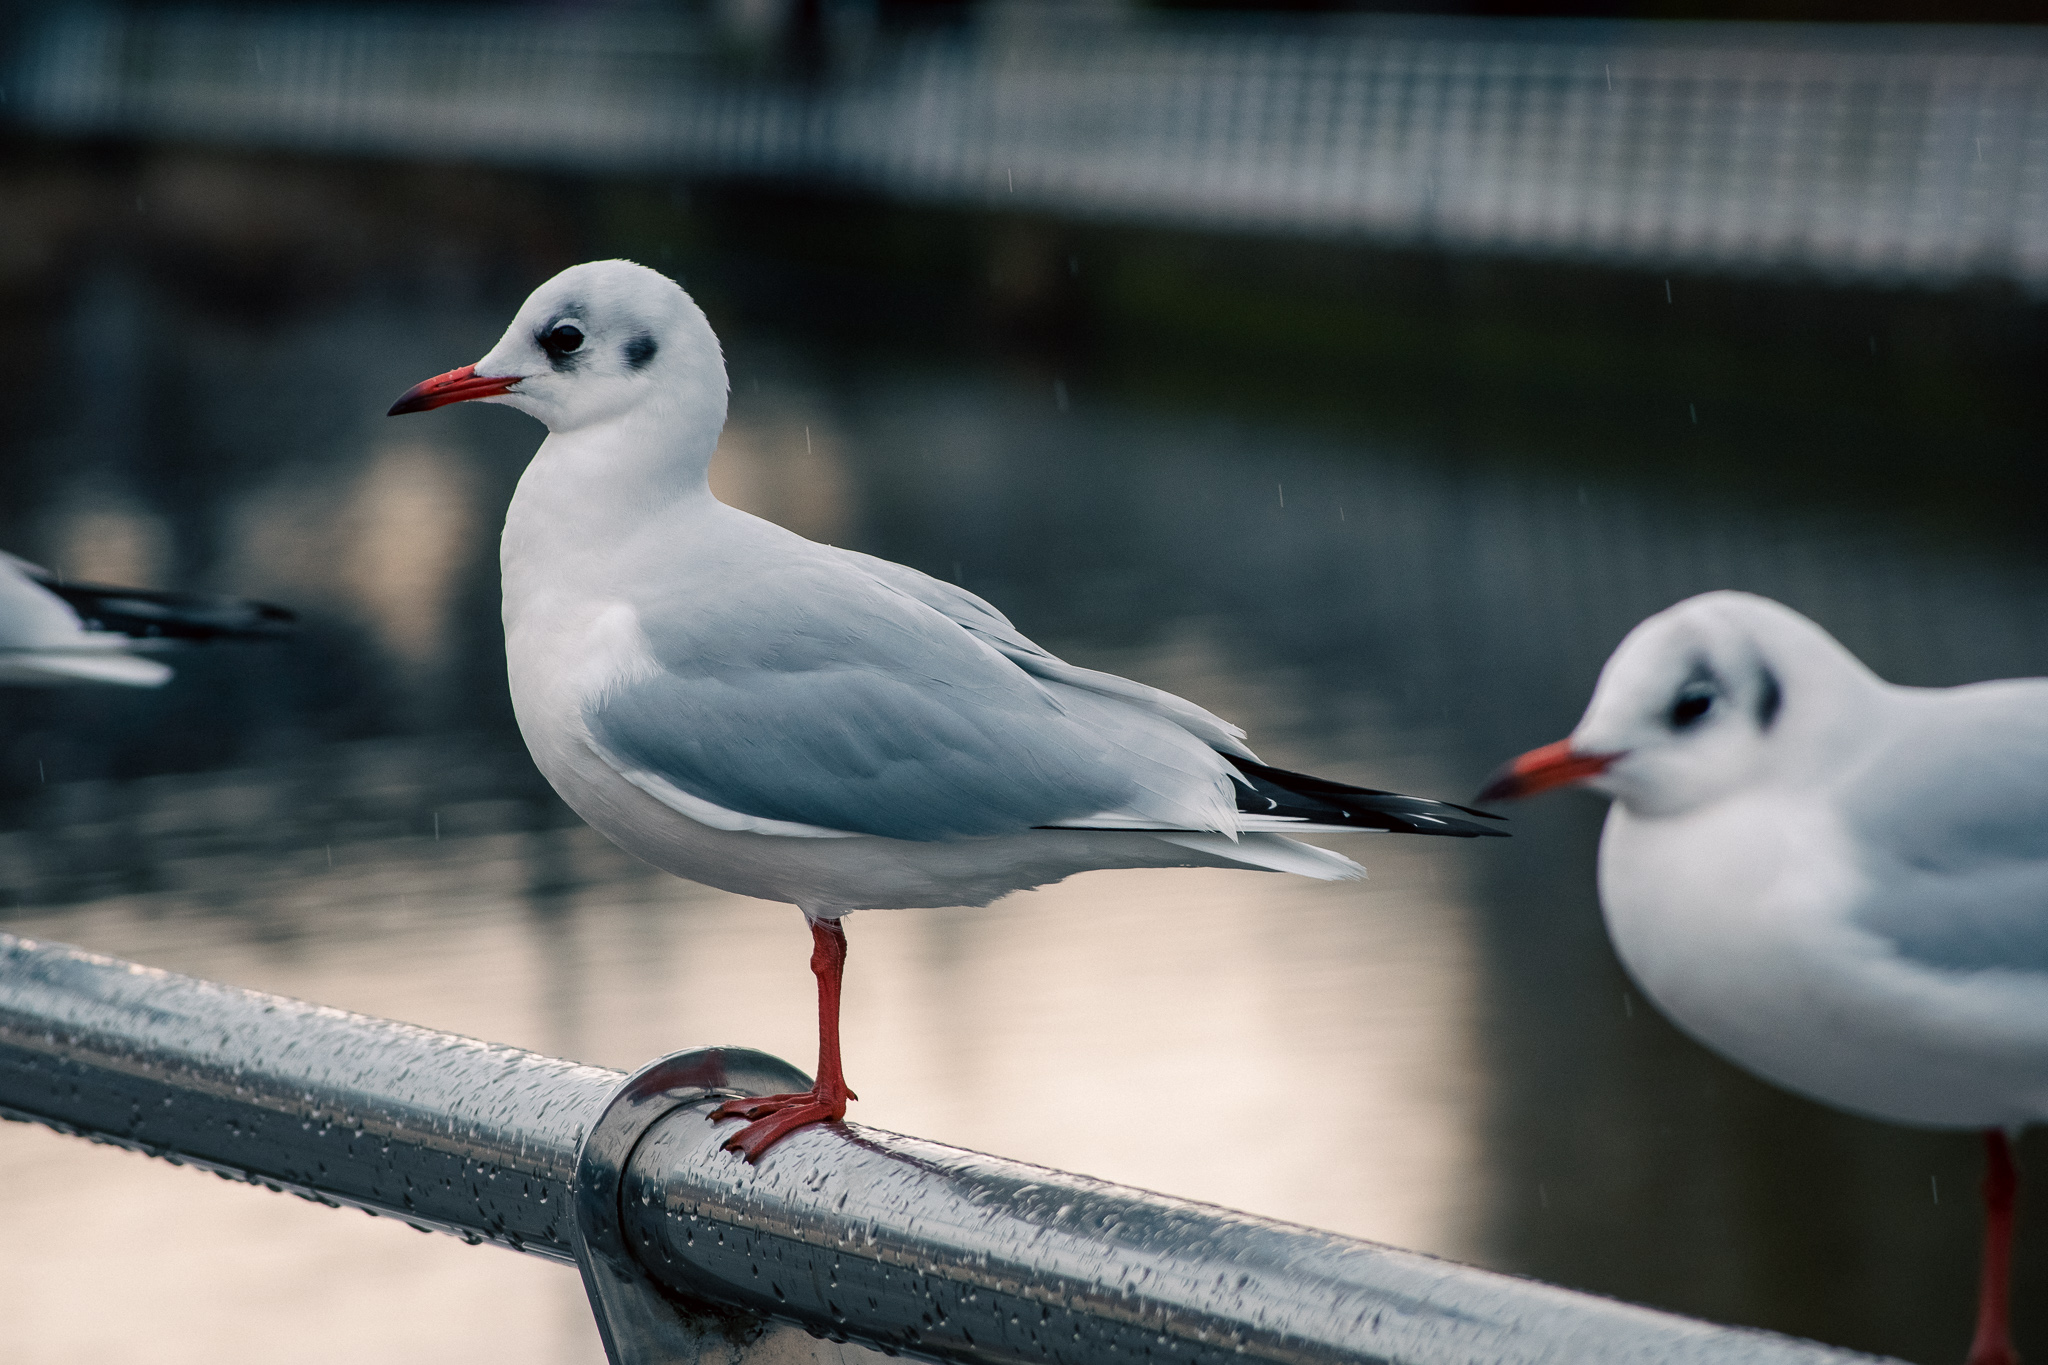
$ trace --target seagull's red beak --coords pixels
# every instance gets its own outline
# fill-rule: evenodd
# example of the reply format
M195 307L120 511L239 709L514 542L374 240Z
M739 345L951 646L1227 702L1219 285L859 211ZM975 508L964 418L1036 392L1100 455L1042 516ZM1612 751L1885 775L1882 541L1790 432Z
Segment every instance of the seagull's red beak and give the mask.
M1513 760L1497 771L1475 800L1482 802L1529 797L1552 789L1577 783L1602 774L1625 753L1592 754L1575 752L1567 739L1532 750Z
M520 376L504 377L478 376L471 364L428 379L407 390L393 405L387 414L392 416L425 411L455 403L504 394L520 380Z

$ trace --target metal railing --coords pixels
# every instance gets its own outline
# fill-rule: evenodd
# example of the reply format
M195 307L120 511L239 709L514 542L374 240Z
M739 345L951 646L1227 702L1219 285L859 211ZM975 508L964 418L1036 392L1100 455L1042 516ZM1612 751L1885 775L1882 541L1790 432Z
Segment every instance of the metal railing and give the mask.
M663 1059L631 1076L152 969L0 933L0 1112L271 1187L579 1265L614 1365L740 1361L864 1347L956 1365L1090 1364L1114 1359L1243 1364L1659 1361L1813 1365L1869 1358L1762 1332L1714 1326L1437 1259L847 1124L799 1131L756 1167L722 1151L706 1112L714 1097L808 1085L792 1067L750 1049L702 1048Z
M1530 255L1937 284L1983 274L2048 289L2048 37L2035 30L1893 26L1144 15L1112 8L1009 3L957 28L864 38L809 80L748 73L723 59L716 28L659 10L583 15L520 8L206 9L50 8L23 28L0 116L51 134L124 136L591 170L734 175L853 185L909 199L1201 226L1332 235Z

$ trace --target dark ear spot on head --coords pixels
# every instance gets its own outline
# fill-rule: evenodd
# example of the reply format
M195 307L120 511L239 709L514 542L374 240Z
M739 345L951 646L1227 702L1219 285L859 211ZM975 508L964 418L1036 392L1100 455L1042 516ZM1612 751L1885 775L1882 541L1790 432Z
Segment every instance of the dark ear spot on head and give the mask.
M643 368L652 360L658 349L657 343L651 335L642 332L627 342L624 348L624 356L630 367L636 370Z
M1782 689L1774 673L1767 666L1760 669L1760 687L1756 710L1759 726L1767 730L1771 728L1780 711L1782 704Z

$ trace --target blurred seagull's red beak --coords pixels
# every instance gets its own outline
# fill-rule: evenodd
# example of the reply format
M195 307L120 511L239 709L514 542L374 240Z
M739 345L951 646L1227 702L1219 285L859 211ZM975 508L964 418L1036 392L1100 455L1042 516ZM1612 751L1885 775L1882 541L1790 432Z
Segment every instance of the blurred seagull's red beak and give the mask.
M407 390L393 405L387 414L392 416L425 411L455 403L504 394L520 380L521 376L505 377L479 376L471 364L428 379Z
M1482 802L1529 797L1551 789L1569 785L1600 775L1625 753L1591 754L1573 752L1570 740L1562 740L1525 753L1499 769L1475 800Z

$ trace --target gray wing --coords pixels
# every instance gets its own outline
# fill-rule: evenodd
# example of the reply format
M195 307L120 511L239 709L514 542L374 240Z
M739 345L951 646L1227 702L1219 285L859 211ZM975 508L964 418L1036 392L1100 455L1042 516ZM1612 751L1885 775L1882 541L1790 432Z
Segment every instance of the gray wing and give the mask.
M908 567L850 551L837 552L882 582L947 616L1033 676L1058 685L1114 698L1162 717L1217 750L1257 761L1256 755L1243 744L1244 730L1177 696L1115 675L1075 666L1052 655L1020 632L997 608L962 587L937 580Z
M670 592L634 602L654 667L588 701L583 714L594 743L621 771L651 773L689 796L746 817L917 841L995 835L1121 809L1152 811L1172 827L1212 829L1230 818L1230 785L1222 758L1192 735L1159 717L1084 692L1057 695L972 629L883 579L831 558L809 556L737 577L712 591Z
M1855 916L1860 926L1890 941L1903 957L1925 966L1953 970L1999 968L2048 973L2048 681L2030 679L1979 684L1940 694L1939 709L1930 711L1878 754L1852 785L1844 809L1867 851L1875 892Z

